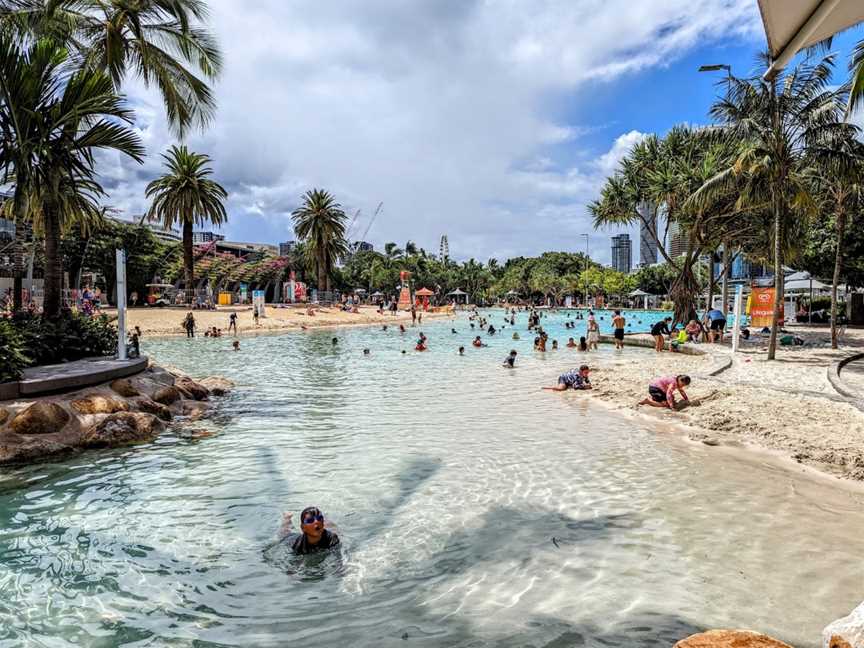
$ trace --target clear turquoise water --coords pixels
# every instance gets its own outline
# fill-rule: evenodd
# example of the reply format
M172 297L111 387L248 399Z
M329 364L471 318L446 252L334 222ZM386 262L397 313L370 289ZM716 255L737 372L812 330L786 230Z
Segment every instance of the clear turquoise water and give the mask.
M219 434L196 442L170 432L151 445L87 454L66 461L7 471L0 478L0 646L283 646L310 643L329 646L665 646L702 627L745 626L767 631L799 647L817 647L821 627L860 603L864 578L864 506L861 495L823 486L759 459L740 459L610 412L580 393L555 394L537 391L586 357L571 350L534 354L521 316L519 343L504 335L486 339L490 347L474 350L465 320L424 324L431 351L411 352L415 335L370 328L243 338L241 352L230 351L230 339L144 340L146 353L197 375L222 374L238 382L237 390L221 402L218 417L201 423ZM283 511L296 511L317 504L337 523L344 545L342 554L297 561L273 544ZM605 346L587 358L599 371L623 370L640 350L617 353ZM515 372L499 366L510 347L521 351ZM468 348L464 358L454 352L460 343Z

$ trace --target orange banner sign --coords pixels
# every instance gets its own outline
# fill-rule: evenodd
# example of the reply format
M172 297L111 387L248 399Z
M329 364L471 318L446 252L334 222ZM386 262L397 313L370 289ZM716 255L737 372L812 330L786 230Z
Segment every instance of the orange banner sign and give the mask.
M750 300L750 327L757 328L770 327L772 323L775 292L775 287L753 287ZM780 318L782 321L783 315L783 306L781 302L780 309Z

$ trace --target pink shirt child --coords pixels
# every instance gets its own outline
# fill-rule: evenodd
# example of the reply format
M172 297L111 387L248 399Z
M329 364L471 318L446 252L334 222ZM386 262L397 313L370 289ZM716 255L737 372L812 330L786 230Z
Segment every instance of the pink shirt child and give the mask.
M663 376L653 380L650 384L650 386L663 390L666 395L668 402L673 406L675 402L674 393L676 389L680 392L683 400L687 401L688 397L684 391L678 387L676 376Z

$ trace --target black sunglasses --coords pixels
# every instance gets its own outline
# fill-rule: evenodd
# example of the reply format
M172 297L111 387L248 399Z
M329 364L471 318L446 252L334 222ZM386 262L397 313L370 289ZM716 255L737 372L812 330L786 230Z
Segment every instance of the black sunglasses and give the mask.
M308 516L303 519L303 524L310 524L316 521L323 522L324 518L322 514L318 512L318 514Z

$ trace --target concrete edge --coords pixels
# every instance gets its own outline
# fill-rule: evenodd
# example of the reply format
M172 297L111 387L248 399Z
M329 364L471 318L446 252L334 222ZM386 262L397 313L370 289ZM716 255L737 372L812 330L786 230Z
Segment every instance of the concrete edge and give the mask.
M7 398L4 392L0 392L0 401L23 396L30 397L67 391L71 391L139 373L148 367L149 359L146 355L132 360L127 364L82 374L44 379L23 380L16 383L8 383L9 386L15 385L17 389L17 394Z
M726 371L732 366L734 359L732 355L721 356L714 366L707 373L708 376L716 376ZM715 360L719 357L715 355Z
M864 359L864 353L857 353L845 357L829 366L827 370L827 375L829 382L836 391L843 396L853 399L858 400L864 399L864 395L857 392L848 386L842 378L840 373L843 367L851 362Z
M685 355L708 355L715 359L715 364L703 375L712 376L717 376L731 367L733 363L733 356L730 354L724 354L720 355L692 346L683 346L678 349L677 353ZM654 339L636 338L625 336L624 342L625 346L636 346L644 348L654 348ZM605 343L614 343L614 337L607 335L600 335L600 342Z

